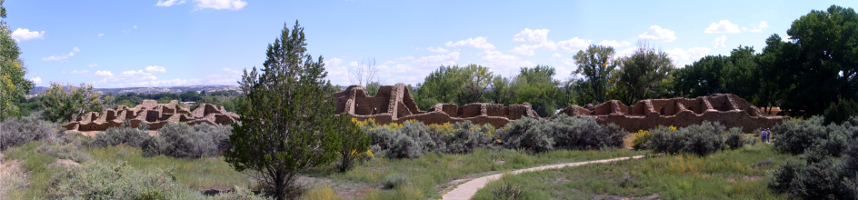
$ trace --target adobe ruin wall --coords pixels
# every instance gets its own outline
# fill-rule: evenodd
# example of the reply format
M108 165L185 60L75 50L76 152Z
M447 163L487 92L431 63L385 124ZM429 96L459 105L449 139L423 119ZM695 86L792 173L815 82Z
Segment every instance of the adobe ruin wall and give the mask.
M768 128L780 123L788 117L764 115L762 111L745 100L733 94L712 94L714 95L693 98L653 99L642 100L629 107L615 100L586 108L575 105L570 106L558 112L571 116L587 116L594 117L598 123L605 125L613 123L628 131L646 130L660 126L669 126L684 127L705 121L718 122L728 127L742 127L744 132L750 132L762 128ZM424 112L419 109L411 96L410 92L404 84L399 83L395 85L381 86L375 96L369 96L364 87L355 85L349 87L345 90L334 94L337 103L336 114L348 113L359 120L374 119L378 124L401 123L411 119L430 124L437 124L461 122L466 120L479 124L490 124L498 128L523 117L540 118L528 103L505 106L501 104L483 103L473 103L460 106L453 104L437 104Z
M132 108L125 106L120 106L116 109L106 109L100 113L96 112L89 112L62 126L67 130L72 131L104 131L108 128L113 127L120 127L124 120L129 120L132 126L136 128L142 123L148 125L148 130L155 130L159 129L168 123L180 123L195 124L202 123L227 125L239 119L239 115L227 111L222 107L211 104L204 103L190 109L179 106L179 101L173 100L166 104L159 104L154 100L143 100L142 103Z

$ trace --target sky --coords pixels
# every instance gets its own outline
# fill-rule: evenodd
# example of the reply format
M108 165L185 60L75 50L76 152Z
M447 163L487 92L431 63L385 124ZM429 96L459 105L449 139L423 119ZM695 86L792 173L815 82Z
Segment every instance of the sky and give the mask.
M304 29L309 55L323 56L332 85L351 85L349 71L374 59L383 85L403 83L415 85L440 66L477 64L488 67L494 74L508 77L515 76L520 68L548 64L556 69L555 79L568 80L577 67L572 56L593 44L613 47L619 56L630 55L640 42L667 53L679 68L706 55L725 55L738 46L751 46L759 53L765 46L765 39L775 33L784 37L792 22L813 10L824 10L833 5L853 8L858 7L858 1L532 1L388 1L366 0L313 1L255 0L84 0L66 1L44 0L6 0L3 5L7 10L5 21L22 51L21 56L28 70L26 77L39 86L49 86L51 82L66 84L92 83L96 88L144 87L195 85L236 85L245 69L262 68L267 46L277 38L285 26L291 29L297 20Z

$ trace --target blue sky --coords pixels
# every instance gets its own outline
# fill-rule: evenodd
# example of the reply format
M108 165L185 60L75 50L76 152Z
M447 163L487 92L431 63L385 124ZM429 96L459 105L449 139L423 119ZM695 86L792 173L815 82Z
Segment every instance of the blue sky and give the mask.
M753 46L758 52L762 50L766 38L776 33L783 37L793 21L813 10L823 10L834 4L845 7L858 8L858 1L659 1L373 1L365 0L331 1L187 0L144 0L102 1L5 0L8 17L4 19L18 41L25 64L29 70L27 77L42 87L52 82L77 84L83 82L93 83L97 88L193 85L236 85L242 70L262 66L267 45L277 38L285 23L291 28L297 19L305 29L309 53L316 57L323 54L332 84L350 85L348 72L364 60L375 58L384 84L402 83L415 84L440 65L478 64L489 67L495 74L513 77L521 66L550 65L557 69L556 79L566 80L577 67L571 58L575 53L591 44L613 45L620 56L629 54L639 41L645 41L651 46L669 53L679 68L705 55L727 54L738 45Z

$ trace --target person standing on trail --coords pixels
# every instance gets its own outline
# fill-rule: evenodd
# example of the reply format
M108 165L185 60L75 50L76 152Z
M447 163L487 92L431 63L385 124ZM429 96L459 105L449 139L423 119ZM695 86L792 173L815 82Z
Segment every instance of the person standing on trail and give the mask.
M766 143L767 129L763 128L765 129L762 129L761 134L761 141L764 143Z

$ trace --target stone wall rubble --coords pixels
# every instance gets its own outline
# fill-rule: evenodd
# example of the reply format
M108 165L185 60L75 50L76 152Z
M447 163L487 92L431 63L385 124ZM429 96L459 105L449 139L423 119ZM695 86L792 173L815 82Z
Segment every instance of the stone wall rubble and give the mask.
M333 94L337 104L336 114L347 113L359 120L374 119L377 124L400 123L410 120L415 120L430 124L437 124L461 122L466 120L480 124L490 124L496 127L501 127L514 120L524 117L540 118L529 104L517 104L506 106L501 104L479 103L473 103L460 106L452 104L437 104L426 111L420 111L410 94L409 89L402 83L391 86L381 86L375 96L369 96L365 88L361 86L354 85L341 92Z
M660 126L668 126L685 127L692 124L699 124L705 121L718 122L728 127L743 127L743 132L750 132L762 128L768 128L780 123L788 117L764 115L762 111L745 100L733 94L712 94L714 95L693 98L653 99L642 100L631 106L626 106L615 99L598 105L583 107L572 105L559 112L571 116L592 116L602 125L613 123L628 131L646 130ZM359 120L374 119L378 124L399 123L409 120L415 120L430 124L456 123L466 120L479 124L490 124L497 128L523 117L540 118L528 103L505 106L501 104L481 103L473 103L460 106L452 104L437 104L425 112L418 109L407 87L400 83L392 86L381 86L376 96L369 96L364 87L355 85L349 87L344 91L333 94L337 104L336 114L348 113Z
M593 116L599 124L608 124L613 123L628 131L645 130L661 126L669 126L684 127L694 124L699 124L705 121L718 122L728 128L737 127L742 127L744 132L748 133L763 128L771 128L789 117L764 115L762 111L745 100L733 94L712 94L714 95L691 98L653 99L642 100L631 106L627 106L616 100L612 100L592 107L588 109L575 105L569 106L559 112L572 116Z
M62 126L67 130L74 131L103 131L110 127L120 127L124 120L129 120L133 127L138 127L142 122L148 125L149 130L156 130L161 128L167 123L180 123L195 124L202 123L227 125L239 119L239 115L227 111L222 107L211 104L204 103L190 109L179 106L179 101L173 100L166 104L159 104L154 100L144 100L141 104L131 108L124 106L120 106L116 109L107 109L100 113L94 112L90 112L78 117L74 120Z

